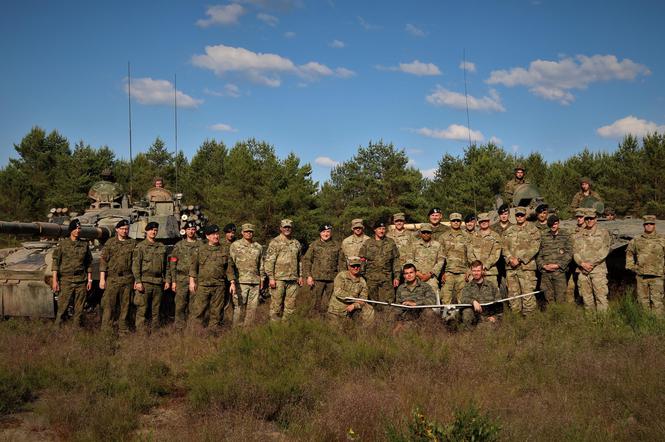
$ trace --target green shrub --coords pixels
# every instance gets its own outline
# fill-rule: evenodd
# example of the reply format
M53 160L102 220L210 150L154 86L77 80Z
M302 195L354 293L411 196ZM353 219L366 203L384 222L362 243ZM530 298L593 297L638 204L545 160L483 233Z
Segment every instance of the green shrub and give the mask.
M0 416L14 412L20 409L22 405L31 400L33 396L32 389L27 379L19 373L13 373L0 366Z

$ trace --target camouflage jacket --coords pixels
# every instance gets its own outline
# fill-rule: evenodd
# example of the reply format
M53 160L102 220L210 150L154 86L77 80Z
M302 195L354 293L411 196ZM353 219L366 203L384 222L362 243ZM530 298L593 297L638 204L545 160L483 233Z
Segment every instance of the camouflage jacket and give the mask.
M431 305L436 304L436 296L432 288L429 284L421 282L420 280L416 279L414 283L410 285L406 282L401 284L397 289L396 296L396 303L401 304L406 301L412 301L416 303L416 305Z
M460 297L460 303L466 304L470 304L474 301L481 303L493 302L499 298L499 292L497 286L491 282L485 277L481 283L477 283L472 280L468 282L462 290Z
M559 268L555 271L562 273L566 272L572 259L572 253L573 249L572 238L569 233L561 230L554 236L550 230L541 233L541 242L539 251L536 260L538 269L542 272L545 264L558 264Z
M597 225L590 229L585 228L575 235L573 241L573 257L576 263L580 265L584 262L589 262L595 266L590 273L607 273L607 267L605 261L609 253L610 247L610 236L608 231L603 228L599 228ZM581 267L578 267L577 271L581 272Z
M445 258L443 248L439 242L434 240L427 242L420 239L411 244L410 255L406 257L408 262L410 262L414 264L419 272L424 273L431 272L436 280L438 280L445 262Z
M473 261L478 260L483 263L486 275L490 276L494 276L498 275L497 263L501 256L502 240L500 234L492 230L488 230L486 234L479 230L472 236L467 244L467 248L466 252L467 258L467 263L470 265Z
M514 223L509 222L507 226L505 228L500 224L502 223L498 222L494 224L489 228L497 233L502 237L507 229L511 227Z
M516 224L507 229L504 235L502 252L507 264L506 269L513 269L508 264L511 257L517 258L520 264L515 269L535 271L537 267L535 258L540 248L541 236L539 229L529 222L525 222L522 226Z
M54 250L52 257L52 270L57 272L59 278L65 280L73 282L82 282L87 281L87 273L92 273L92 255L87 241L79 240L73 241L69 238L65 238L60 241Z
M359 256L359 251L362 246L369 238L369 236L363 234L363 235L359 237L354 235L350 235L342 241L342 251L346 259L347 258L355 256Z
M345 316L345 310L349 303L345 302L343 298L350 297L367 299L368 295L366 281L360 276L356 277L352 276L348 271L342 271L335 277L333 285L334 287L327 312L339 316Z
M604 201L596 191L590 190L589 195L585 196L581 190L574 195L570 205L571 212L575 210L581 206L586 198L593 198L601 202Z
M457 274L461 274L466 272L468 268L467 264L466 247L468 236L462 229L456 230L450 229L441 236L440 242L442 245L446 262L445 267L445 272Z
M133 252L136 246L136 241L129 238L121 241L117 237L113 237L106 242L101 252L99 266L100 272L105 272L107 277L133 277L132 270L132 260Z
M191 261L189 273L190 277L195 278L199 286L218 286L223 285L229 280L233 280L235 276L229 258L229 252L228 245L219 244L215 245L205 244L198 247Z
M626 268L642 276L665 276L664 268L665 264L665 236L655 232L650 234L644 233L630 241L626 250Z
M239 283L244 284L259 284L263 278L264 274L263 247L259 244L255 242L249 242L243 238L232 243L229 251L231 260L237 271L237 278Z
M550 227L547 225L547 221L546 223L540 223L537 219L533 224L540 230L541 234L542 235L549 231L550 231Z
M385 237L380 240L373 238L369 238L362 246L359 252L359 256L365 260L365 276L368 278L380 278L388 276L392 279L397 277L401 272L399 256L399 252L395 243L392 239Z
M156 284L162 284L165 280L167 275L166 254L166 248L163 243L155 242L150 242L147 238L138 244L134 250L132 262L132 270L136 284L146 282Z
M439 223L439 224L435 226L436 225L431 224L432 230L432 240L435 240L442 244L443 244L441 238L443 234L451 230L451 228L445 224Z
M324 281L333 281L338 272L346 269L343 253L341 251L340 244L332 240L324 241L317 239L311 243L302 260L303 277L311 277L315 280Z
M409 249L412 245L415 239L412 232L405 229L399 232L395 229L390 229L386 235L389 238L393 239L397 246L398 250L400 254L400 266L404 265L409 254Z
M507 182L506 183L504 189L504 193L505 201L503 201L513 207L513 199L516 189L520 186L524 184L530 184L530 181L526 178L519 180L514 177Z
M269 279L274 280L291 281L295 281L302 275L301 262L301 244L295 239L287 239L284 235L280 234L271 241L268 247L264 262L265 264L265 272Z
M192 259L196 252L199 246L203 245L203 243L197 240L193 241L187 241L187 239L181 239L175 246L169 258L169 264L170 282L187 281Z

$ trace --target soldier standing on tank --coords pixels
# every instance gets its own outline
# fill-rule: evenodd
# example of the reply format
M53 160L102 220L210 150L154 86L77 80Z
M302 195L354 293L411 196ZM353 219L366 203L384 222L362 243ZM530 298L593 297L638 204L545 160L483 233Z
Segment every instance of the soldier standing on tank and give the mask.
M461 321L466 326L474 325L481 321L485 320L491 323L495 323L497 319L496 309L493 305L484 307L480 304L496 301L499 297L499 292L498 288L493 281L488 280L484 272L485 264L478 260L473 260L470 265L470 270L471 280L467 282L462 291L460 298L460 303L473 305L471 307L463 308L461 312Z
M206 236L207 243L198 247L190 265L189 278L189 286L190 292L195 293L194 316L200 329L204 328L206 317L209 317L208 327L217 333L221 328L222 324L224 296L227 284L230 286L229 291L234 295L236 291L234 271L230 262L228 248L220 244L219 226L213 224L206 226L204 232Z
M228 256L230 253L230 247L235 240L236 236L237 226L232 223L227 223L222 230L224 234L224 239L220 242L222 246L226 248L227 254ZM221 322L224 323L224 319L225 313L230 305L233 310L234 316L237 305L233 303L233 296L230 292L230 285L227 285L225 290L224 303L222 311L222 315Z
M270 316L270 321L288 320L295 311L296 298L298 286L303 286L301 255L301 245L299 241L292 238L293 221L289 219L283 219L280 224L280 234L270 242L265 259L265 272L268 277L271 297Z
M68 227L69 237L60 241L54 251L52 259L52 291L58 294L58 308L55 321L57 325L62 324L64 314L72 302L74 306L74 323L80 326L87 294L92 288L92 255L87 241L80 240L81 224L77 219L71 221Z
M395 243L392 239L386 237L386 231L387 227L385 221L377 221L374 225L374 237L368 239L362 246L359 252L359 257L365 261L365 279L367 280L369 299L390 302L394 301L395 289L399 284L399 252Z
M537 286L536 269L536 256L540 248L541 238L539 229L526 220L526 209L518 206L515 210L516 224L510 227L504 234L502 251L506 264L507 274L506 278L509 297L534 292ZM536 310L537 305L535 296L532 295L510 301L511 311L525 315Z
M129 221L121 220L115 226L116 235L106 242L101 252L99 265L100 275L99 288L104 290L102 301L103 310L101 328L107 331L112 330L114 321L117 316L119 333L124 334L129 333L130 310L133 286L132 259L136 241L128 238L129 230ZM115 313L119 309L119 316Z
M514 174L513 178L508 181L505 185L504 192L505 202L511 206L513 205L514 194L520 185L526 184L530 184L530 182L525 176L525 169L523 165L519 164L514 168Z
M241 316L244 312L244 326L249 326L253 324L259 301L260 292L263 288L264 276L263 246L254 241L254 228L252 224L246 223L241 226L242 238L230 244L230 257L236 271L238 286L235 294L232 298L234 303L233 326L240 325Z
M170 274L171 288L175 293L175 326L176 330L182 330L185 328L188 316L193 313L194 296L189 289L189 272L192 259L201 243L196 237L197 229L196 223L192 221L188 221L185 226L185 238L179 241L175 246L169 258L169 270Z
M430 223L426 223L420 225L420 238L414 241L407 257L406 261L414 264L417 270L416 275L421 281L430 285L435 292L435 294L439 292L439 280L445 261L443 246L439 242L432 239L432 229Z
M341 251L340 245L332 239L332 225L328 223L319 226L319 232L320 238L312 242L309 247L302 260L303 274L306 279L306 283L310 288L310 292L313 298L313 309L314 313L323 316L328 312L328 305L333 289L333 282L337 274L345 268L343 253Z
M541 234L547 233L550 229L548 225L548 218L549 214L548 209L549 209L547 204L542 203L537 206L535 210L537 219L535 223L534 223L537 228L541 231Z
M364 232L364 225L362 219L353 219L351 223L352 231L352 235L345 238L342 242L342 251L346 259L359 256L360 248L369 237ZM361 273L362 275L362 268Z
M647 214L643 219L644 232L639 236L632 239L629 244L626 251L626 268L636 273L637 298L642 307L655 313L660 316L665 315L664 300L665 254L665 237L656 232L656 216Z
M575 235L573 243L573 257L578 266L578 288L584 302L584 306L587 311L605 312L608 308L608 288L606 259L610 249L610 236L607 230L597 226L597 215L595 209L585 209L585 228Z
M368 326L372 324L374 320L374 310L371 305L362 301L345 301L347 297L362 299L368 299L368 293L367 284L364 278L360 275L361 267L361 259L356 256L348 258L347 270L338 273L334 280L334 289L328 307L327 316L329 321L335 326L342 327L347 320L358 321L363 326Z
M483 278L498 285L499 283L498 279L499 273L497 264L501 256L502 240L501 235L490 229L490 218L488 213L479 213L478 220L480 229L473 234L468 240L466 253L467 257L467 262L470 264L476 261L480 261L483 266ZM467 273L467 280L473 275Z
M445 270L441 279L442 283L441 292L441 301L445 304L449 304L455 300L459 300L459 295L465 284L465 277L467 270L467 258L466 253L468 232L461 229L462 215L459 213L450 213L450 219L451 229L444 233L441 237L440 242L444 250L445 262Z
M146 238L135 247L132 262L132 270L134 278L134 303L136 307L136 327L138 331L150 331L146 322L149 311L152 319L150 325L154 329L159 327L159 316L161 302L164 290L168 290L170 286L167 276L166 249L164 245L156 241L159 227L158 222L148 222L145 228Z
M572 239L568 232L561 230L559 225L560 221L557 215L553 214L548 217L547 224L550 230L546 231L541 231L541 242L539 251L536 260L537 266L541 274L541 288L544 292L545 298L548 303L564 303L566 300L566 291L567 287L566 278L566 274L569 264L572 259Z
M573 211L582 206L585 199L589 198L593 198L598 202L602 202L603 200L599 194L591 189L592 185L591 179L587 177L582 177L580 180L580 190L574 195L570 205L571 211Z
M400 212L393 215L393 219L394 229L389 229L386 236L394 240L400 254L400 266L404 265L409 254L409 249L414 239L413 234L405 228L405 214Z

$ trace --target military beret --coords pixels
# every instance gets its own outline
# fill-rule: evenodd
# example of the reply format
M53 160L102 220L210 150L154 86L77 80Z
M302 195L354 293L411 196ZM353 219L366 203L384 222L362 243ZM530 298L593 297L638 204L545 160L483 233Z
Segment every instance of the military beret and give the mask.
M127 220L123 219L124 220L120 220L116 225L115 228L118 229L125 226L129 226L129 222Z
M449 220L452 221L462 221L463 218L461 214L456 212L449 214Z
M196 222L192 221L187 221L185 224L185 229L192 228L197 228L197 226Z
M362 228L364 229L363 219L353 219L351 223L351 227L354 228Z
M477 219L475 214L468 214L464 219L465 224L466 223L470 223L469 222Z
M349 266L358 266L362 265L362 260L360 257L356 256L352 256L347 258L347 262Z
M280 225L282 227L293 227L293 221L290 219L282 219Z
M431 208L428 213L428 217L429 216L435 213L442 213L441 209L439 208Z
M374 223L373 228L374 229L376 229L382 227L387 227L386 222L383 220L378 220Z
M222 229L224 233L236 232L236 225L232 223L228 223L230 224L225 225L223 229Z
M541 213L548 210L548 205L543 203L538 205L535 210L537 214Z
M550 228L556 223L560 221L559 217L555 214L551 214L548 218L547 220L547 224Z
M242 224L241 229L242 232L249 231L254 232L254 225L249 223L244 223L246 224Z
M644 216L643 217L643 224L655 224L656 220L656 216L654 215L646 215Z
M509 208L508 204L505 203L500 206L499 205L498 212L499 214L506 213L504 212L509 212Z
M597 216L596 210L592 208L588 208L586 209L585 210L585 218L596 218Z
M81 222L77 219L73 219L75 220L71 220L68 227L68 231L71 232L77 228L81 226Z
M145 232L146 231L159 228L159 223L152 221L153 222L148 222L145 228Z
M585 208L577 208L575 212L575 216L577 217L581 217L585 216Z
M478 216L478 220L479 222L488 221L489 223L490 219L489 213L485 212L484 213L480 213Z
M393 216L393 220L394 222L399 221L405 221L405 214L400 212L401 213L395 213Z
M205 235L208 235L216 233L220 231L219 226L215 224L210 224L212 225L207 225L204 230Z
M425 224L421 224L420 229L419 229L421 233L432 233L432 228L431 224L427 223L423 223Z
M520 206L515 208L515 212L516 216L518 214L526 215L527 211L525 207Z
M327 224L321 224L319 227L319 232L322 232L326 230L330 230L334 227L329 223L325 223Z

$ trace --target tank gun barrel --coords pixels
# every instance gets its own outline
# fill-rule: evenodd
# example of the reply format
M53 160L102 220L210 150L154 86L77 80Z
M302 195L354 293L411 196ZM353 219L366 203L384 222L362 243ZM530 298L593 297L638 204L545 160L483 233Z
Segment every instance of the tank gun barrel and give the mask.
M52 223L36 222L32 223L20 222L10 222L0 221L0 233L11 234L26 234L52 238L69 237L68 226ZM89 240L96 239L105 239L113 235L110 229L102 226L98 227L92 226L81 226L81 231L80 238Z

